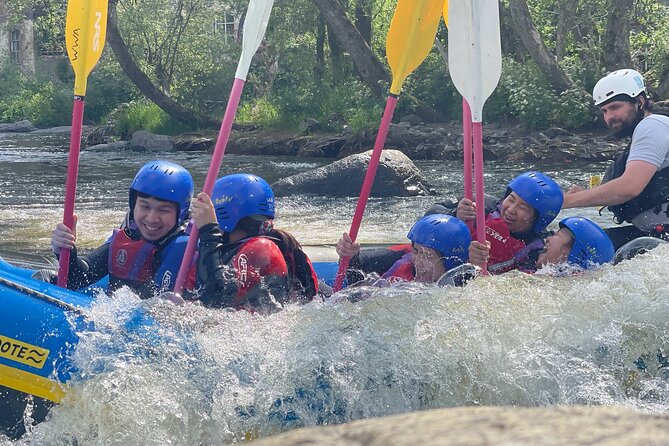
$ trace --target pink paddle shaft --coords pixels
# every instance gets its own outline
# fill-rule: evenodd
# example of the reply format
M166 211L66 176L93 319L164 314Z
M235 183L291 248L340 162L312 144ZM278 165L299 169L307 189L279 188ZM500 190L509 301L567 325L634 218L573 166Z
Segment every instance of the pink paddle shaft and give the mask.
M476 203L480 204L476 209L476 239L481 243L486 244L485 233L485 206L483 160L482 126L482 122L473 122L473 129L474 153L474 173L476 186L475 190L476 198ZM482 273L487 276L487 264L482 264Z
M471 108L464 97L462 101L463 138L464 162L464 197L470 200L473 200L472 167L472 117Z
M63 223L69 228L73 230L74 222L74 211L79 163L79 159L83 119L84 105L84 97L75 96L73 106L71 133L70 146L68 160L68 169L66 183L66 191L64 207ZM59 259L59 268L58 272L57 285L66 289L68 278L70 257L71 251L65 248L61 248Z
M398 98L397 96L391 94L388 97L386 106L376 139L372 154L354 214L349 234L353 243L356 240L366 204L369 197L384 145ZM333 289L336 292L341 290L345 276L345 272L350 261L350 257L341 257Z
M240 100L245 81L241 79L235 78L230 94L229 99L214 150L203 190L204 193L211 195L222 163L236 113ZM174 292L180 294L184 288L184 284L189 272L196 245L198 240L199 232L198 228L192 224L190 233L184 255L175 283Z

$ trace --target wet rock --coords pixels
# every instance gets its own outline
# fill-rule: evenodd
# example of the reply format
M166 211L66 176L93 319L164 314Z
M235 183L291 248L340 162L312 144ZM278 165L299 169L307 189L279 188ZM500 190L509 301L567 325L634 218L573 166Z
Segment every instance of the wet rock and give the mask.
M348 122L344 116L340 113L333 112L328 115L327 120L327 124L326 122L328 128L339 133L343 132L347 127Z
M133 134L129 145L131 150L139 151L158 152L172 152L176 150L174 143L171 141L169 136L165 135L159 135L143 131L138 131Z
M292 445L347 446L380 445L401 446L428 445L451 445L484 446L503 445L526 446L540 445L549 446L561 445L570 446L669 445L669 415L645 413L619 407L585 407L571 406L542 408L472 407L432 410L358 421L342 425L305 428L252 442L258 446L288 446Z
M412 140L412 136L408 129L410 126L395 125L391 125L387 136L386 145L389 147L399 148L408 147Z
M423 121L421 117L417 115L413 114L410 114L405 116L400 119L400 123L407 123L413 126L421 124Z
M186 133L171 138L171 139L175 146L175 151L204 151L213 150L216 141L215 138L199 133Z
M87 135L85 139L85 145L90 146L105 144L112 142L112 137L114 134L114 127L111 125L103 125L94 127Z
M57 126L59 127L54 127L42 129L38 129L31 132L31 134L38 135L53 135L57 136L70 135L71 133L71 126ZM91 131L94 127L83 125L82 128L82 134L86 134Z
M111 152L127 150L130 144L129 141L117 141L109 143L93 145L86 148L87 151L94 152Z
M14 123L0 124L0 133L21 133L32 132L38 129L34 126L31 121L26 120L22 120L24 121L19 121Z
M320 130L321 130L321 123L315 119L311 118L307 118L301 122L298 126L298 128L302 134L311 134Z
M306 194L315 193L319 195L336 196L359 196L372 151L368 151L364 153L353 155L317 169L288 177L273 183L272 187L276 196L284 196L296 194ZM372 190L370 195L378 197L433 195L434 190L420 171L407 156L397 150L385 150L382 154Z

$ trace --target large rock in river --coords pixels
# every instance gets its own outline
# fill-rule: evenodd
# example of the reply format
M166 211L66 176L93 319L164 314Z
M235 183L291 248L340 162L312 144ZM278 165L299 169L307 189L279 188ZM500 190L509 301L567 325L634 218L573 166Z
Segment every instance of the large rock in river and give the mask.
M288 446L292 445L309 446L361 446L365 445L412 446L418 445L505 446L564 445L574 446L595 445L599 446L636 445L669 445L669 415L643 413L620 407L577 407L528 408L475 407L432 410L358 421L344 425L304 428L253 442L253 446Z
M314 194L330 196L359 196L372 151L366 152L346 157L333 163L311 171L305 172L282 179L272 184L275 195L284 196L295 194ZM384 150L382 154L372 190L371 195L377 197L435 195L434 190L422 173L405 154L396 150Z

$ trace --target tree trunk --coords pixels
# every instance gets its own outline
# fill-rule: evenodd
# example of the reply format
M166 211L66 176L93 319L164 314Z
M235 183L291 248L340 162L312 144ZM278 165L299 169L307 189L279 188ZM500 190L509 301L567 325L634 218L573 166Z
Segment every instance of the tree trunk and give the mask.
M573 15L577 5L577 0L565 0L558 4L558 21L556 29L556 59L559 63L564 57L566 44L573 22Z
M623 68L632 68L633 66L630 51L630 16L634 0L611 0L609 4L606 30L603 38L602 55L602 62L608 71L613 71Z
M355 26L358 30L369 47L371 47L372 26L372 21L371 14L369 10L372 3L364 0L357 0L355 7Z
M317 20L316 52L316 59L314 69L313 68L315 85L322 86L325 64L325 50L326 28L325 21L320 13Z
M338 0L312 0L329 25L331 32L334 32L338 41L345 50L349 53L359 75L361 79L376 96L383 97L385 92L381 85L381 81L390 82L390 76L388 71L384 65L374 54L370 48L366 43L363 37L347 17L345 11Z
M328 44L330 51L330 55L332 70L332 86L336 86L341 84L346 79L347 75L342 49L336 36L336 33L329 24L327 27L327 34Z
M575 85L561 68L553 55L549 52L534 25L527 5L526 0L509 0L510 12L515 25L517 34L526 49L542 71L547 77L553 88L559 92L563 92L571 88Z
M157 105L171 117L194 128L203 127L218 127L220 123L206 116L184 107L166 95L157 87L153 83L147 75L143 72L134 59L121 35L118 27L116 7L117 0L110 0L108 10L107 39L119 64L125 73L138 88L142 94Z
M653 95L653 99L657 101L665 99L669 99L669 54L665 58L665 64L664 62L665 69L662 71L659 82L658 87L652 91Z

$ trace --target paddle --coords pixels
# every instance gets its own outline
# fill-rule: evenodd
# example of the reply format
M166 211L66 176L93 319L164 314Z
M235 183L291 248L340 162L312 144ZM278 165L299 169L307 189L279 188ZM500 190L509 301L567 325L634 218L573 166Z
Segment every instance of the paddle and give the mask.
M208 196L212 193L221 165L243 89L252 59L264 37L274 0L251 0L246 13L243 31L242 50L230 95L215 147L203 190ZM182 292L191 264L199 233L198 228L192 224L192 226L182 262L175 282L174 293L178 294Z
M463 138L463 155L464 165L463 169L464 177L464 197L470 200L473 200L473 193L472 172L473 168L472 163L472 145L473 141L472 136L472 114L471 109L466 99L463 96L462 103Z
M485 102L497 86L501 73L501 48L498 0L460 0L451 4L449 8L449 65L451 77L455 86L471 107L474 150L474 169L476 188L477 215L476 220L477 240L485 244L484 186L482 132L482 111Z
M74 223L74 209L78 171L85 95L88 76L98 61L103 51L106 34L108 0L68 0L66 23L66 40L67 52L75 73L74 97L69 155L63 221L68 228L73 229ZM63 248L60 253L57 285L66 288L69 269L70 250Z
M444 0L399 0L387 35L386 50L388 61L393 77L387 102L356 208L349 233L352 240L356 240L359 228L367 201L369 197L384 144L401 88L405 80L425 59L432 48L443 9ZM350 258L344 256L340 261L339 267L333 288L335 292L341 289Z
M466 199L473 200L472 182L472 124L471 109L465 98L463 96L462 103L463 140L464 164L463 172L464 174L464 195ZM448 0L444 4L443 12L444 22L448 28Z

